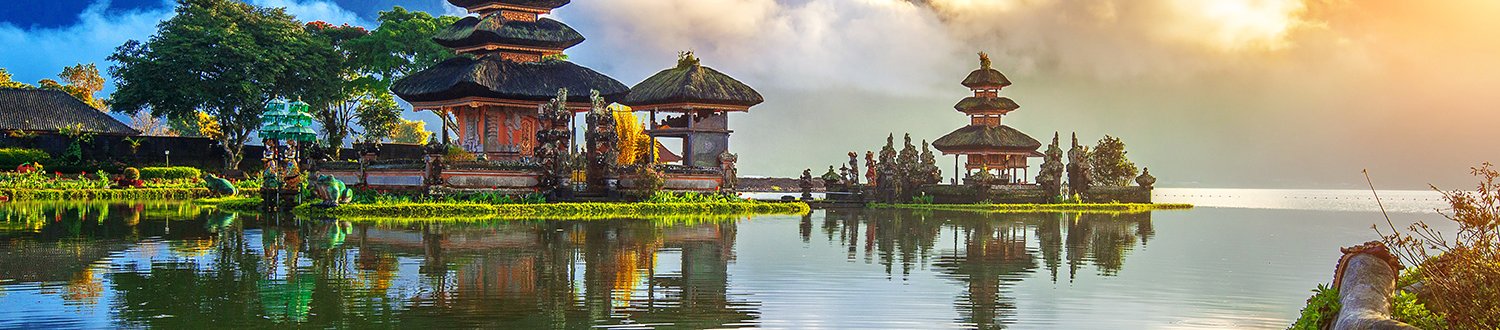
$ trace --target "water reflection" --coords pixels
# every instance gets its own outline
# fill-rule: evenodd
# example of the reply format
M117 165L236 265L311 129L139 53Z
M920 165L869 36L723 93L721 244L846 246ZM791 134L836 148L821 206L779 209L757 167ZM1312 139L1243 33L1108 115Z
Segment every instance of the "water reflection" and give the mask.
M58 204L10 204L0 209L0 303L0 327L200 327L205 324L229 327L407 327L542 328L631 327L721 328L754 326L762 322L762 304L795 302L762 302L744 279L737 288L736 275L759 284L757 274L732 273L738 239L770 239L738 233L741 228L782 228L775 235L790 239L791 226L741 219L681 221L509 221L474 223L353 223L331 219L302 219L252 214L236 214L166 203ZM995 329L1017 323L1016 287L1021 281L1071 283L1084 272L1117 277L1131 251L1153 239L1151 214L990 214L944 211L832 210L801 218L795 229L802 242L825 241L831 246L806 252L838 256L848 262L880 265L888 282L935 276L954 292L951 309L938 300L937 306L954 314L957 326ZM855 286L876 285L862 274L829 272L818 280ZM859 316L824 315L833 326ZM19 301L39 301L43 304L19 305Z
M1027 278L1040 267L1044 267L1054 283L1058 281L1060 269L1066 263L1068 281L1075 279L1081 268L1091 264L1101 276L1115 276L1123 268L1126 255L1138 244L1147 244L1154 234L1150 213L1125 214L1073 213L983 213L948 211L914 211L846 209L827 211L820 230L828 240L842 242L849 261L877 262L885 267L887 275L895 276L895 266L899 265L899 277L909 277L914 268L932 269L947 278L962 283L964 290L953 302L961 317L956 322L962 325L980 328L1001 328L1015 321L1015 299L1007 294L1008 287ZM810 241L812 217L802 218L800 233L804 242ZM944 232L949 233L951 246L938 245Z
M732 219L665 224L642 221L503 222L478 224L356 224L334 220L281 219L207 211L181 206L37 204L6 208L0 239L6 252L0 259L0 284L38 283L37 295L55 295L84 304L106 303L116 326L193 327L205 324L254 327L294 324L305 326L441 325L446 327L567 328L616 325L648 325L698 328L754 325L757 302L728 294L728 265L733 262L736 222Z

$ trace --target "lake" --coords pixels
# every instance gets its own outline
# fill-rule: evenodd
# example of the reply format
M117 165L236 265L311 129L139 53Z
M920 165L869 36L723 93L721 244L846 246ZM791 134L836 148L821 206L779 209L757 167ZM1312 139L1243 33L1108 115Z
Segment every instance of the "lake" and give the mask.
M228 327L532 328L1112 328L1286 328L1317 284L1330 282L1340 248L1378 238L1371 225L1388 225L1368 191L1161 189L1156 190L1157 202L1193 202L1199 209L1138 214L1010 214L885 210L819 210L810 215L662 221L508 221L481 223L351 222L224 213L178 203L7 203L0 208L0 328ZM1444 203L1432 192L1381 191L1382 202L1398 227L1421 219L1451 232L1436 211Z

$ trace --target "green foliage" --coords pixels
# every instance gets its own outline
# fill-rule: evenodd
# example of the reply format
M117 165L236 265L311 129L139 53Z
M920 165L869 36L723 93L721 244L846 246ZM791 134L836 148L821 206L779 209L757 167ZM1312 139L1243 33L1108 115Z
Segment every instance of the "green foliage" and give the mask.
M14 148L0 148L0 169L13 170L22 164L46 162L50 159L50 155L44 151L36 149Z
M1392 318L1423 329L1433 330L1436 329L1447 329L1448 325L1444 317L1431 311L1421 302L1416 294L1404 291L1398 291L1393 298L1391 309Z
M1390 234L1382 234L1382 241L1407 265L1418 266L1422 287L1423 305L1454 329L1491 328L1500 323L1500 287L1494 284L1500 282L1500 174L1488 162L1470 170L1480 181L1474 190L1440 191L1451 208L1443 216L1457 224L1457 232L1450 234L1443 233L1420 221L1408 227L1406 233L1393 230ZM1413 311L1417 319L1423 319L1423 314Z
M71 200L185 200L206 197L210 194L206 188L162 188L128 189L86 188L51 189L22 189L0 188L0 196L7 196L13 201L42 200L56 201ZM248 195L256 191L243 192Z
M202 176L201 170L191 167L179 166L177 167L147 167L139 169L141 179L145 180L156 179L172 180L191 179L196 180Z
M301 24L282 8L264 8L230 0L185 0L179 2L174 16L158 25L158 32L145 42L132 40L119 47L110 59L118 63L110 72L117 82L117 91L111 96L114 110L132 114L149 109L154 116L178 120L196 117L200 110L216 119L223 136L218 137L226 153L225 167L237 169L246 140L259 125L266 101L277 98L291 98L325 86L319 84L332 53L302 28Z
M142 176L138 168L133 167L129 167L124 170L123 175L125 179L130 180L139 180Z
M455 16L445 16L435 17L425 12L407 10L398 6L388 11L380 11L378 19L380 25L367 36L351 40L343 46L353 54L352 60L364 66L366 70L383 80L383 84L387 86L396 79L432 66L442 61L456 56L451 49L439 45L432 41L432 37L440 31L449 27L460 18Z
M1139 173L1136 165L1126 157L1125 144L1118 138L1107 135L1100 139L1097 143L1087 154L1093 181L1101 185L1124 186L1129 184Z
M426 142L432 134L430 131L426 130L425 122L414 120L409 120L397 118L397 120L390 128L389 137L393 142L409 144L420 144Z
M375 219L438 219L464 221L484 219L610 219L633 218L646 219L663 216L686 215L800 214L808 213L810 209L806 203L780 203L736 202L732 203L561 203L537 204L424 203L390 204L375 205L367 204L350 204L328 209L316 208L309 204L298 207L293 211L299 215L314 217L335 217L348 220Z
M14 81L12 75L5 68L0 68L0 89L31 89L36 87L31 85Z
M913 197L911 203L914 204L925 205L929 205L934 203L934 196L928 195L924 193Z
M645 200L646 203L734 203L747 202L747 200L730 194L686 192L677 193L661 191L657 191Z
M1341 306L1338 289L1324 284L1320 284L1312 291L1314 295L1307 300L1307 304L1302 310L1300 316L1289 329L1300 330L1319 330L1327 328L1334 321Z

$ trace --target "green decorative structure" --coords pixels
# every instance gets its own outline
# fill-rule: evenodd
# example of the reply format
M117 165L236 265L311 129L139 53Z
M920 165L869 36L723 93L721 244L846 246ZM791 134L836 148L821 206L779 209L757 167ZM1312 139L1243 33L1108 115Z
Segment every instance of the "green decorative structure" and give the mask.
M297 200L303 179L302 168L303 153L307 147L316 144L317 136L312 127L314 119L309 112L309 105L300 101L289 102L282 100L274 100L268 103L266 110L262 116L262 126L259 133L265 147L264 161L265 169L262 174L262 197L268 208L289 208L299 204Z

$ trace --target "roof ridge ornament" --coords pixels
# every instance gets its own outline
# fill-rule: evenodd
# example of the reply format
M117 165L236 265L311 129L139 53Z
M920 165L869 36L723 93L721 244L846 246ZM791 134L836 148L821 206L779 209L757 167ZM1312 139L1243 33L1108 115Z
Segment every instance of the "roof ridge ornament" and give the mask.
M689 50L690 51L683 51L679 52L679 59L677 67L680 68L698 67L701 66L700 59L695 56L693 51Z
M992 62L989 56L986 52L982 51L978 53L980 61L980 65L982 69L992 69Z

